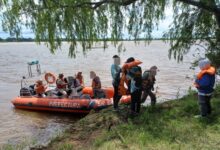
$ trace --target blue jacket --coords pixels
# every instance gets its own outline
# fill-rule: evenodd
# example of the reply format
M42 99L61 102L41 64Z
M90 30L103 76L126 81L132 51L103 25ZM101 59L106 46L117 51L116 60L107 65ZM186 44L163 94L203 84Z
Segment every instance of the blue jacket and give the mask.
M213 92L215 90L213 89L215 82L215 75L211 75L206 73L206 74L203 75L201 79L196 79L196 80L195 82L200 86L196 89L198 89L199 93L204 94L209 94Z

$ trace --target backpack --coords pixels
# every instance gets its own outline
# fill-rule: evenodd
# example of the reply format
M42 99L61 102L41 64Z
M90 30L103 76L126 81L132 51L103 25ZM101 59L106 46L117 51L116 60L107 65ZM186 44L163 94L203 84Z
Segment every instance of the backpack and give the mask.
M142 88L144 89L148 89L148 90L153 88L154 82L155 82L155 78L153 78L153 81L150 81L149 76L150 72L151 71L147 70L143 73L142 80Z

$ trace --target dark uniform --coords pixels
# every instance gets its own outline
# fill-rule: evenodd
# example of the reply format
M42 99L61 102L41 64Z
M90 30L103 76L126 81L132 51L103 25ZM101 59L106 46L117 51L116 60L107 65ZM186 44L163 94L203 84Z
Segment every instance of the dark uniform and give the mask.
M132 114L133 112L138 113L140 112L141 101L142 87L142 72L141 67L137 66L130 68L128 75L131 77L130 85L131 101L131 110Z
M151 105L155 105L156 103L156 97L154 93L151 91L154 90L154 86L155 82L156 81L155 76L150 77L150 70L148 70L144 72L142 78L142 91L143 91L142 93L141 102L144 103L148 95L150 96L151 100Z

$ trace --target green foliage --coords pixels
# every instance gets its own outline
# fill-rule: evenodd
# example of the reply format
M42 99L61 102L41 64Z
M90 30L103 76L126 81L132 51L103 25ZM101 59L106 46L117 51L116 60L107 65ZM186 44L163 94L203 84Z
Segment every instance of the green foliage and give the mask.
M206 51L207 56L213 61L215 65L220 65L219 61L220 61L219 57L220 55L216 55L220 50L220 37L219 32L220 24L217 20L215 13L202 9L199 7L193 7L188 4L183 3L178 1L174 1L173 8L174 6L174 21L169 31L163 36L169 39L171 39L170 44L171 42L171 47L169 55L169 57L173 56L175 59L179 60L183 60L183 56L188 52L191 47L191 46L196 45L201 49L205 49ZM207 6L212 4L212 2L215 6L215 1L211 0L205 4L207 5Z
M219 82L216 86L213 94L215 97L220 96L220 86Z
M33 143L26 143L26 141L20 144L15 145L11 144L7 144L0 146L0 150L22 150L30 146L28 145L31 144L35 144Z
M91 47L94 42L102 39L103 41L110 40L116 45L118 41L124 37L123 33L126 31L130 34L130 38L134 39L141 38L140 33L146 39L151 39L151 33L155 25L158 25L159 21L164 18L164 12L166 4L166 0L157 0L159 1L150 0L146 1L142 0L138 1L132 0L127 0L127 2L123 0L104 2L99 4L91 0L24 0L5 0L5 4L0 7L4 9L2 16L3 18L3 27L4 31L7 31L19 38L23 25L30 29L35 33L35 38L37 42L46 41L52 53L61 46L61 40L64 39L70 42L70 49L69 56L76 56L76 48L77 44L76 41L79 41L85 53L87 47ZM118 46L119 50L123 49L120 43Z
M61 150L74 150L74 146L73 145L68 143L63 143L65 144L59 145L60 146L56 149Z
M219 122L220 121L219 116L220 112L218 108L220 107L219 96L212 99L213 113L209 118L199 119L194 118L193 116L199 113L199 108L197 102L197 96L193 94L181 99L160 104L155 107L151 107L143 108L141 114L137 117L129 119L126 123L119 125L114 128L109 132L105 132L99 139L97 139L94 145L91 149L168 149L166 150L175 149L219 149L220 147L218 140L220 127ZM120 137L124 137L122 141Z
M123 47L118 41L124 37L124 32L128 33L130 39L136 40L140 38L147 40L151 39L151 32L158 27L158 22L164 19L165 9L173 6L174 20L170 27L169 31L164 34L164 38L169 40L171 47L169 56L181 61L184 55L188 52L191 46L196 44L206 49L206 53L209 58L213 60L215 65L219 66L220 36L220 15L219 0L203 0L199 1L191 0L121 0L57 0L3 0L1 3L0 8L2 8L3 27L4 31L7 31L19 38L23 25L30 29L35 33L35 38L37 42L46 41L52 53L61 46L62 38L70 42L70 47L69 56L76 56L77 41L79 40L85 54L88 47L92 47L92 43L102 39L105 43L108 40L112 41L121 51Z
M220 135L220 116L219 118L220 110L219 91L220 89L219 84L216 88L216 93L214 94L211 102L213 107L213 111L211 115L206 118L194 118L194 115L199 114L199 110L197 93L190 90L188 95L180 99L158 104L154 107L149 106L147 107L142 106L141 112L138 116L132 117L129 115L130 109L127 105L120 105L120 112L113 112L112 107L102 110L98 113L96 112L92 112L78 122L72 125L71 128L66 131L64 135L60 136L52 141L46 149L80 149L101 150L106 149L110 150L121 149L163 149L167 150L174 149L219 149L220 147L219 141Z
M215 49L216 50L211 51L206 53L206 55L211 61L212 59L213 64L218 68L220 67L220 51L219 51Z

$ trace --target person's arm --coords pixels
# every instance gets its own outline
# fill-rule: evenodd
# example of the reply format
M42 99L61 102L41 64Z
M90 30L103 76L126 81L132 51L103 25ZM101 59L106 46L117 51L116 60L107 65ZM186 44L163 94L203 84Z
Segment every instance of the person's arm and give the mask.
M61 82L61 83L63 86L68 85L68 83L64 81Z
M91 85L94 90L95 87L95 83L93 78L92 83L92 85Z
M111 68L111 74L113 79L115 79L116 73L117 73L116 66L117 65L112 65Z

